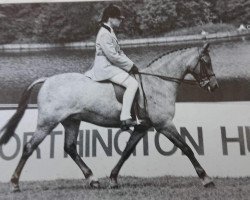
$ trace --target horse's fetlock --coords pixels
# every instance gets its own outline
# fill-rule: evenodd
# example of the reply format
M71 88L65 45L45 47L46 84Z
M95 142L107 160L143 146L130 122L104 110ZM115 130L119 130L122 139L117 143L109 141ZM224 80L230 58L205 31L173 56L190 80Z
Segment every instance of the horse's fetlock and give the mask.
M203 179L207 176L207 175L204 169L200 168L196 168L196 171L199 177Z
M84 175L86 179L89 179L92 175L93 177L93 174L91 170L89 169L87 169Z
M115 171L113 169L110 175L111 180L112 179L116 179L117 178L117 174L119 174Z
M13 175L11 178L10 182L14 185L18 185L19 184L19 180L17 176L18 175Z

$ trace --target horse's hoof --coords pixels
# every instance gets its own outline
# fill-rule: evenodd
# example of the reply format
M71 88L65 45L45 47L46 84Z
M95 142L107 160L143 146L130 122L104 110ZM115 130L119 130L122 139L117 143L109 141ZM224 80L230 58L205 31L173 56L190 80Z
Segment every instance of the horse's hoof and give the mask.
M11 191L14 192L20 192L20 188L19 187L18 181L17 181L13 179L10 181L11 187Z
M205 188L215 188L215 185L213 181L212 181L210 182L209 182L203 185Z
M97 178L93 175L92 175L90 176L89 176L87 180L88 180L89 186L95 189L99 189L100 188L100 184Z
M20 188L18 187L20 186L12 186L12 192L14 193L21 192Z
M100 185L99 181L96 181L92 180L89 184L91 188L98 189L100 189Z
M215 186L214 182L213 181L210 177L205 177L202 182L204 187L207 188L214 188Z
M110 183L109 188L112 189L117 189L119 187L117 181L117 180L111 178L110 181Z

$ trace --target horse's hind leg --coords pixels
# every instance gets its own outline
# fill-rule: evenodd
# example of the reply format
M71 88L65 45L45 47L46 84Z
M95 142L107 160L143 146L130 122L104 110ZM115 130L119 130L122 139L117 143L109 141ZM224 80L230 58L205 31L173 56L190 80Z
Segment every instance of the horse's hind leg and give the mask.
M159 132L166 136L174 145L181 149L184 154L189 158L195 169L198 175L201 180L204 187L209 187L214 186L214 184L211 178L207 175L205 171L195 157L195 156L192 150L187 144L178 132L176 128L173 123L168 123L168 124L164 126L164 128L159 130Z
M64 125L65 131L65 140L64 149L66 153L70 155L70 156L82 171L86 179L89 180L89 183L91 187L98 188L100 187L100 185L98 181L93 175L92 171L91 170L84 162L81 158L79 154L77 153L76 144L79 131L79 128L80 122L81 121L68 118L62 122L63 127Z
M135 128L134 132L131 135L123 152L122 153L121 157L116 165L113 169L110 176L110 187L112 188L116 188L118 187L117 178L120 170L124 163L129 157L134 150L136 146L142 137L145 135L148 128L145 128L144 130L140 128L140 129Z
M19 186L19 179L23 168L26 162L33 152L44 139L52 130L56 125L52 125L50 122L50 124L41 126L42 125L38 125L35 132L29 142L25 144L21 158L12 176L11 180L11 184L14 192L20 191Z

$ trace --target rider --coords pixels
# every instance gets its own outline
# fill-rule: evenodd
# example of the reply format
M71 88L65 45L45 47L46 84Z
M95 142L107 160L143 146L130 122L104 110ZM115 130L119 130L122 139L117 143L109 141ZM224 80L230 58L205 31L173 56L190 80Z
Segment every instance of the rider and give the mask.
M121 124L121 129L126 129L137 124L136 121L131 118L130 112L135 95L138 89L138 83L135 78L129 75L129 73L137 73L138 69L135 65L124 53L120 48L119 44L113 29L119 27L121 22L125 18L121 14L120 8L112 4L104 9L102 16L101 23L101 27L97 35L96 42L96 50L95 59L92 68L88 71L86 73L87 76L96 81L108 80L112 82L125 87L126 88L125 92L123 96L123 103L121 112L120 116Z

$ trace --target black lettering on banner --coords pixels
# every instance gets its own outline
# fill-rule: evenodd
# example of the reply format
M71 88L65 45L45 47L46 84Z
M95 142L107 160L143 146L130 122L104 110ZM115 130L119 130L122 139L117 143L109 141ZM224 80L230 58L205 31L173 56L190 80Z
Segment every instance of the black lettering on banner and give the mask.
M245 128L246 134L247 146L249 153L250 151L250 127L248 126L246 126Z
M14 155L7 156L5 155L3 149L3 145L0 146L0 157L3 159L8 161L16 158L16 157L20 151L21 147L21 142L19 137L17 136L19 135L14 134L13 137L14 141L15 139L16 144L16 148L13 154Z
M149 132L153 132L153 134L155 130L153 129L155 128L150 128L143 138L143 154L144 156L148 156L149 154L149 147L148 138L148 134Z
M62 131L54 131L50 133L50 139L51 137L50 144L50 158L54 158L55 144L55 136L58 135L62 135Z
M188 139L194 148L195 150L198 154L199 155L204 155L204 145L203 136L202 127L197 127L198 133L198 144L196 143L191 135L185 127L180 127L180 133L184 140L185 140L185 142L187 137ZM183 151L182 154L184 155Z
M114 140L114 147L116 152L120 155L122 154L123 150L120 149L119 144L119 138L122 132L124 135L124 132L120 130L118 130L115 135ZM132 132L131 130L130 130L125 131L128 132L131 136ZM134 157L136 154L136 148L133 152Z
M90 155L90 130L86 130L85 133L86 137L85 138L85 157L89 157Z
M226 131L225 127L221 127L221 133L222 143L223 155L228 155L228 145L226 145L230 142L239 143L240 147L240 155L246 155L245 149L244 138L243 132L243 128L244 127L240 126L238 128L238 133L239 137L233 138L227 138L226 135Z
M34 132L24 132L23 141L23 146L25 146L28 141L28 137L29 137L33 136ZM37 159L41 159L41 152L39 147L38 146L35 150L37 155Z
M112 129L108 129L108 144L106 145L103 139L98 131L99 130L94 129L92 132L92 156L95 157L96 157L97 143L97 139L101 145L107 156L112 156Z
M155 136L155 146L158 152L163 155L166 156L170 156L174 154L177 150L177 148L174 144L173 147L170 151L165 151L161 148L159 140L160 134L158 131Z

